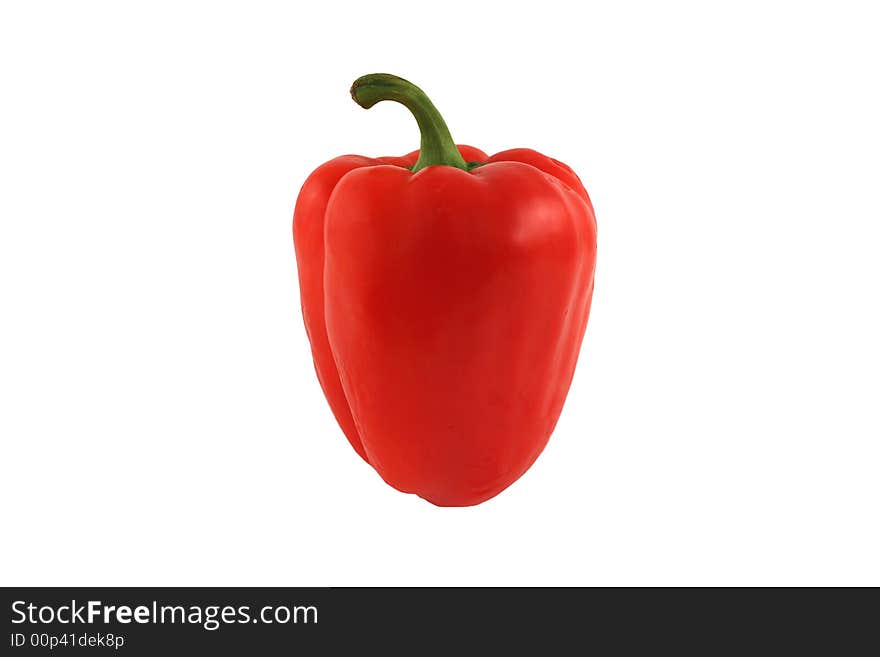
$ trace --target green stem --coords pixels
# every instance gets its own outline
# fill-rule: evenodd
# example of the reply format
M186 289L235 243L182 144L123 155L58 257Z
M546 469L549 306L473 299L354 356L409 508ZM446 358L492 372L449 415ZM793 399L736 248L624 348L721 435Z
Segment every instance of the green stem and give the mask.
M467 170L468 165L459 152L441 115L423 91L413 84L399 77L388 74L370 74L358 78L351 87L352 98L363 108L368 109L380 101L389 100L403 104L415 117L421 133L420 156L411 171L416 172L426 167L436 165L445 165Z

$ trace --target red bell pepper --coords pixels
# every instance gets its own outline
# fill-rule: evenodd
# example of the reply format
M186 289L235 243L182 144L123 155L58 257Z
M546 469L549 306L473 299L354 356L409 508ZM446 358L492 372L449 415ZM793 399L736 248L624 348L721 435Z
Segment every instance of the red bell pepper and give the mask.
M490 157L474 147L456 145L436 108L418 87L394 75L374 74L357 79L350 94L364 109L386 99L401 103L413 113L421 132L421 149L402 157L341 156L322 165L307 178L296 203L293 228L303 315L319 380L339 424L354 448L390 485L441 506L472 506L495 496L519 478L541 453L558 419L572 379L591 304L596 252L596 224L590 198L574 171L560 162L529 149L508 150Z

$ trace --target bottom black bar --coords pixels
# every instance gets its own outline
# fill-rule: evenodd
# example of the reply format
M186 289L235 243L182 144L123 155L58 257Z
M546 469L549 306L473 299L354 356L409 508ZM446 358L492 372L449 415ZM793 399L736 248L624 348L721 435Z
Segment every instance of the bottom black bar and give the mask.
M217 651L241 654L314 653L340 653L344 650L400 652L413 655L443 651L455 656L483 651L490 656L507 647L539 650L538 654L576 653L599 648L627 653L645 649L748 650L748 654L790 650L799 645L840 655L877 643L868 633L877 609L877 595L874 589L579 589L510 588L490 589L440 588L6 588L2 590L6 633L2 638L2 654L64 654L189 655Z

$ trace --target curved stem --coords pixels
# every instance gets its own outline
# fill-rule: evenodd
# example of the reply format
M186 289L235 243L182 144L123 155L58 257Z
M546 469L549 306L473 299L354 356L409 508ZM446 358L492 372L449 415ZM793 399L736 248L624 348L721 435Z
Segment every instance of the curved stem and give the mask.
M428 166L445 165L467 170L468 166L456 147L445 121L425 93L415 85L399 77L388 74L370 74L358 78L351 87L352 98L363 108L368 109L380 101L389 100L403 104L415 117L421 133L420 157L412 168L413 173Z

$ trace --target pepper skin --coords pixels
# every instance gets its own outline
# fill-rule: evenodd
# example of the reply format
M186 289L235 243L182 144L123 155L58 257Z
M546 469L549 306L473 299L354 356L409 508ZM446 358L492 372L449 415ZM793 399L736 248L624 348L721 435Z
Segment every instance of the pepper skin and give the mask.
M421 131L421 149L402 157L369 158L352 155L339 157L319 167L306 181L296 203L293 226L303 314L318 377L333 412L352 446L392 487L418 495L439 506L466 506L480 503L498 494L522 475L542 452L558 419L573 376L590 309L596 256L596 224L590 198L577 176L567 165L528 149L513 149L489 157L475 148L455 145L441 116L421 90L396 76L376 74L359 78L352 88L353 99L366 109L385 99L403 103L414 115Z

